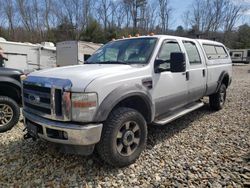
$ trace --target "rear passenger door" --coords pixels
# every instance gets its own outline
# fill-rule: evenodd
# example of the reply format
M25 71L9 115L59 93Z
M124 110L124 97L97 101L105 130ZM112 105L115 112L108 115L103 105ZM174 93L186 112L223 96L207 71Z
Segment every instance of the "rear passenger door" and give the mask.
M182 42L185 48L187 56L187 68L186 72L188 85L188 102L193 102L199 99L205 95L206 89L206 74L207 74L204 56L202 56L202 52L201 49L196 41L186 40Z

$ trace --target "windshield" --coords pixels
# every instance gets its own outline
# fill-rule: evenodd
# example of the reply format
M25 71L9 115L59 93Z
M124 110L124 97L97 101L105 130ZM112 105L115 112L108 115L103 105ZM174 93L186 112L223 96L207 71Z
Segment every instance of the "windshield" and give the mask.
M85 63L86 64L140 64L146 64L148 61L152 53L156 43L157 39L158 38L139 38L135 39L131 39L116 41L111 42L105 45L100 49L95 52Z

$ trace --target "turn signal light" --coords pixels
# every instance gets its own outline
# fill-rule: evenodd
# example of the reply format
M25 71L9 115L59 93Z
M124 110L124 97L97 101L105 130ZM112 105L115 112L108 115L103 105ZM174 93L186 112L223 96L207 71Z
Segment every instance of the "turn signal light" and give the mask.
M73 107L76 108L82 108L95 107L97 105L96 102L97 101L73 101L72 104L73 102Z

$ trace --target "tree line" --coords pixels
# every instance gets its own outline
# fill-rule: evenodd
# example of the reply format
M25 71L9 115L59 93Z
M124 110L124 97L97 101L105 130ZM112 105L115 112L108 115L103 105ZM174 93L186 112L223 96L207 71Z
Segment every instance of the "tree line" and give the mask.
M188 9L183 11L183 25L179 26L175 29L171 29L171 24L175 19L174 10L171 6L171 0L59 0L0 0L0 36L12 41L26 41L34 43L44 41L49 41L56 42L66 40L82 40L100 43L104 43L113 39L122 37L130 34L134 35L138 33L144 35L152 32L156 34L167 34L197 38L206 38L216 40L223 42L230 48L245 48L250 47L250 26L246 24L241 26L235 30L236 23L238 22L246 8L240 4L236 4L229 0L194 0Z

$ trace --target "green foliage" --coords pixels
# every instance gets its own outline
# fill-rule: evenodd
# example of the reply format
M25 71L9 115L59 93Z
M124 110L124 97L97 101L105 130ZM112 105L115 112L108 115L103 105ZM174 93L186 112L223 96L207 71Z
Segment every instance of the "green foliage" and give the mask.
M246 24L245 24L241 26L240 25L238 32L238 38L239 44L239 48L250 48L250 26Z
M104 43L106 41L105 36L104 30L103 30L101 26L96 20L92 19L91 19L87 27L84 31L81 32L80 36L80 40L85 41L89 41L97 43Z
M181 26L179 26L177 27L175 32L177 36L184 36L185 34L184 28Z

